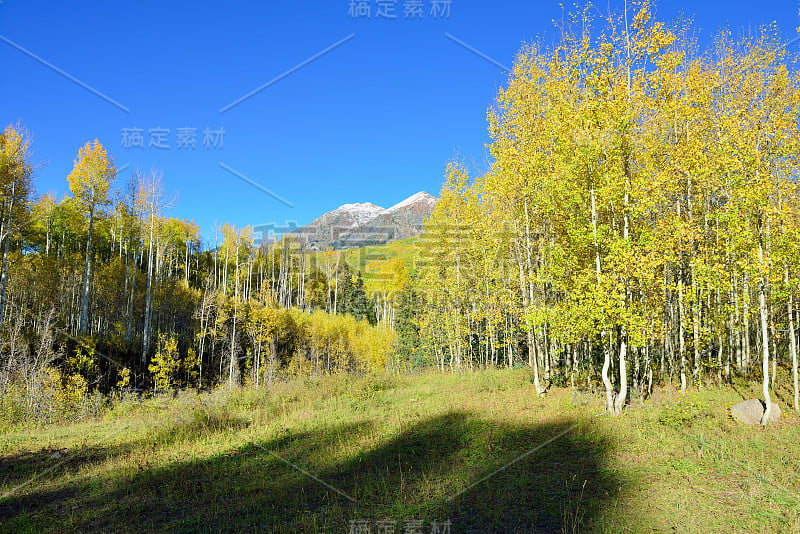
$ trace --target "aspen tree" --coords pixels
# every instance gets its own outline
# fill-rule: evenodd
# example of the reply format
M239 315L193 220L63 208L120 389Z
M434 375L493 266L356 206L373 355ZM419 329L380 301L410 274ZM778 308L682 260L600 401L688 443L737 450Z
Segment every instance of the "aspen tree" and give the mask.
M88 225L82 295L80 313L80 331L85 332L88 327L89 300L92 253L92 242L95 219L99 214L98 210L109 203L108 195L110 186L116 176L116 169L113 162L100 142L96 139L94 143L89 142L80 149L72 171L68 176L69 187L72 194L88 219Z

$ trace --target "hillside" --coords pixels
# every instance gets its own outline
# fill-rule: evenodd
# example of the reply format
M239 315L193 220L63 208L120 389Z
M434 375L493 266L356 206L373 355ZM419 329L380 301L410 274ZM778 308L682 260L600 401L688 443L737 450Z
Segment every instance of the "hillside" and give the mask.
M377 521L395 521L398 533L406 521L419 520L428 534L433 523L451 522L451 532L797 532L800 483L797 478L800 419L784 405L785 420L765 430L741 427L726 415L727 406L757 392L756 383L738 383L735 389L706 389L681 400L675 389L662 389L642 407L637 399L623 418L605 417L599 397L568 389L552 390L546 398L536 398L527 370L398 376L334 377L281 383L266 391L243 390L126 402L92 423L7 430L0 439L0 532L203 531L341 533L358 520L376 532Z
M360 271L366 280L381 274L389 272L391 260L397 259L408 269L414 265L419 256L421 241L419 237L412 237L383 244L373 245L350 249L343 251L343 259L353 271Z

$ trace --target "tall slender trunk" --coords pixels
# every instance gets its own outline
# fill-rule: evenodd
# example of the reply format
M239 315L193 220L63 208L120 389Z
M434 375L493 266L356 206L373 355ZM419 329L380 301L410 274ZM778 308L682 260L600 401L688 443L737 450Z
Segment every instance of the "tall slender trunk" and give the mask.
M615 400L614 409L614 415L621 415L627 396L628 385L627 382L627 366L626 362L627 348L627 342L625 329L623 327L620 332L619 370L620 378L620 391Z
M610 413L614 413L614 400L613 385L610 380L609 375L609 370L611 362L611 358L608 349L607 343L603 340L601 342L604 358L601 373L602 381L604 385L606 396L606 410Z
M236 248L235 259L236 264L235 271L235 280L234 303L233 323L232 327L231 338L230 366L229 367L229 387L232 388L233 386L234 371L236 362L235 342L237 311L237 307L239 283L239 267L238 244Z
M151 339L150 338L150 320L152 300L152 294L153 254L153 245L154 221L155 215L151 208L151 219L149 243L148 264L148 271L146 291L146 297L143 332L143 345L141 359L143 373L147 367L147 356Z
M202 389L203 362L204 350L205 332L205 328L203 324L202 315L201 317L201 336L199 342L199 356L198 354L199 362L198 389Z
M678 313L679 335L680 378L681 382L681 393L685 395L687 388L686 366L685 343L685 336L684 319L685 315L684 302L683 269L679 267L678 276Z
M731 334L734 338L736 355L736 365L738 373L743 373L743 347L740 324L739 301L738 278L735 274L733 275L732 294L733 308L734 312L731 327Z
M189 282L189 243L188 239L185 245L186 250L185 251L185 283L188 288Z
M534 294L534 288L532 279L533 267L531 257L530 219L528 208L528 200L526 196L524 204L526 229L526 264L528 271L528 281L527 285L528 297L528 302L529 306L533 304ZM537 357L534 356L534 384L538 395L542 395L546 389L541 387L539 374ZM522 287L522 291L526 291L526 287Z
M611 363L611 359L605 337L607 332L603 331L601 334L601 345L603 352L604 359L601 373L601 377L605 388L606 396L606 410L610 413L614 413L614 404L613 385L609 377L609 370ZM600 282L601 270L600 255L597 234L597 215L594 183L592 182L590 191L591 209L591 217L595 255L595 267L596 279L598 286Z
M767 314L766 294L766 276L764 262L763 244L759 241L759 259L762 273L759 285L759 309L762 334L762 372L763 374L762 387L766 408L761 421L762 425L766 425L769 421L772 411L772 403L769 391L769 362L770 358L769 345L769 334Z
M540 386L540 381L537 358L536 355L536 349L533 337L534 335L533 328L529 328L527 334L527 339L529 355L529 364L532 368L534 372L534 384L537 394L541 396L543 392Z
M12 191L8 216L7 224L4 225L5 234L3 238L5 242L2 263L2 272L0 275L0 324L3 323L6 298L7 277L8 257L11 234L13 209L15 198L15 190L16 180L12 184Z
M217 240L216 233L215 234L215 245L213 257L214 263L214 283L215 291L218 287L218 281L219 277L218 268L218 248L219 248Z
M750 299L749 276L745 271L743 278L743 328L742 333L743 355L743 361L745 370L749 375L751 360L750 326L750 312L749 307Z
M788 299L787 306L789 329L789 341L790 353L792 361L793 399L794 409L800 412L800 392L798 388L798 363L797 344L795 332L794 319L793 288L790 285L788 266L784 273L785 281L788 291Z
M527 332L527 339L529 355L529 364L532 368L534 372L534 385L537 395L541 396L545 393L545 389L541 385L541 380L539 372L539 345L538 340L535 335L535 328L532 323L526 324ZM524 270L526 263L522 253L520 239L515 238L514 240L517 264L519 275L519 288L522 295L522 304L525 309L531 306L532 293L529 285L525 280ZM515 235L519 235L520 229L515 225ZM496 364L493 357L493 365Z
M130 290L126 334L126 342L130 344L132 335L132 324L134 312L135 297L136 281L136 277L138 269L135 249L133 252L132 277Z
M50 251L52 239L52 214L53 208L51 208L47 216L46 240L46 244L45 255L48 256L50 255Z
M338 250L336 253L336 260L335 281L334 283L335 287L334 291L333 314L335 315L337 314L338 292L339 271L339 267L340 257Z
M620 333L619 369L620 379L620 390L615 402L615 411L616 415L620 415L625 404L628 392L627 365L626 359L627 353L627 333L625 327L621 327ZM624 162L624 167L626 179L625 182L624 205L623 215L624 223L623 239L629 242L629 219L627 211L629 199L630 169L628 158ZM630 50L628 46L628 92L630 93L631 86L630 63ZM629 301L629 287L626 279L624 291L625 303L627 308ZM626 37L628 32L627 25L627 7L626 10Z
M699 298L700 300L699 290L697 286L694 265L690 265L693 301L692 304L692 331L693 339L692 343L693 347L693 377L696 387L701 387L701 360L699 348L700 330L699 332L700 320L700 307Z
M228 285L227 284L227 276L229 256L229 245L226 249L225 260L222 267L223 271L223 293L227 294Z
M723 357L725 337L724 335L725 325L727 321L723 312L721 301L721 291L718 287L716 293L716 299L715 303L718 316L718 345L717 370L718 386L722 388L723 374ZM729 374L730 364L730 353L728 356L728 362L725 368L726 374Z
M89 223L85 262L84 278L81 304L80 325L80 332L84 333L88 326L88 311L91 268L91 262L92 240L94 216L94 207L92 206L89 213Z

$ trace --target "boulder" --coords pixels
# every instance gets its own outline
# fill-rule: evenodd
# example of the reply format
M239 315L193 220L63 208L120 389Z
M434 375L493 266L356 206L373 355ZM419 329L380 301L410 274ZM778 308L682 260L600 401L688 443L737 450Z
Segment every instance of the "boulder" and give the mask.
M778 403L773 401L772 406L769 423L777 423L780 418L782 413L780 407Z
M765 403L759 399L749 399L734 405L731 409L731 414L734 419L742 423L750 425L760 425L765 411ZM769 423L773 423L778 421L781 415L781 411L779 405L773 401Z

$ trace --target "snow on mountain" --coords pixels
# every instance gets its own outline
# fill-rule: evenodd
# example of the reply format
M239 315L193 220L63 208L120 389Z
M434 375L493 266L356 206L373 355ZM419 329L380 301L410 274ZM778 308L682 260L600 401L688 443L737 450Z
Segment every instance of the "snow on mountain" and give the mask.
M326 250L330 248L339 249L384 243L421 234L425 219L431 214L438 199L425 192L419 192L387 209L368 202L346 204L324 214L307 225L296 230L293 234L304 240L311 249Z
M387 211L386 209L368 202L363 203L345 204L329 213L339 215L348 214L354 221L354 226L362 225L377 216Z
M395 212L404 208L412 206L421 205L429 206L432 210L438 200L437 198L427 192L421 191L385 210L385 212Z

